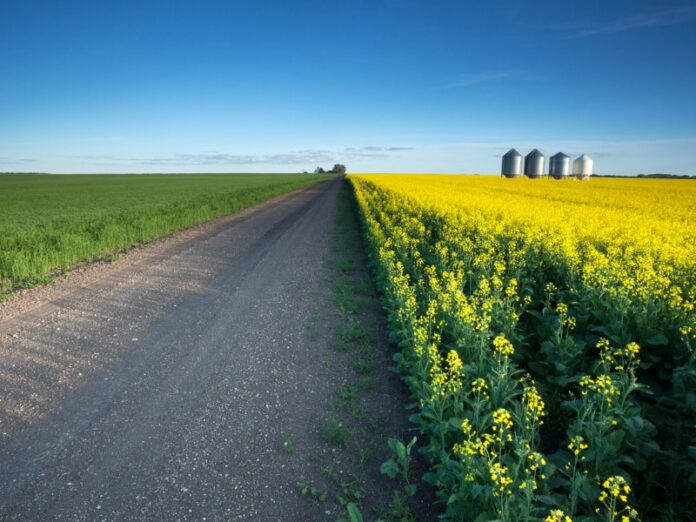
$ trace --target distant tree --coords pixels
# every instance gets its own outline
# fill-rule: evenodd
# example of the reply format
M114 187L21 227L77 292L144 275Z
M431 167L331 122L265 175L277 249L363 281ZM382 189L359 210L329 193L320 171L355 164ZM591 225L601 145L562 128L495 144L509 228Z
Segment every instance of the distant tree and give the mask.
M316 167L315 171L314 169L314 174L324 174L325 172L325 170L321 167Z
M649 174L638 174L637 177L640 178L647 178L668 179L691 179L696 178L696 176L682 175L671 174L665 173L653 173Z
M346 173L346 169L345 165L339 164L335 164L333 168L330 172L332 173L339 174L344 174Z

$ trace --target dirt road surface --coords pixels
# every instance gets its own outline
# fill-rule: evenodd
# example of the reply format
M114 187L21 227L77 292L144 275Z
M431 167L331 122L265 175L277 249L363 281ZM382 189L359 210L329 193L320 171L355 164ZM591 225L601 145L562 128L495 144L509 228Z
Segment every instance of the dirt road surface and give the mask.
M284 459L278 453L284 434L295 433L295 446L314 444L337 377L318 361L317 352L328 341L321 333L309 343L306 330L327 287L324 269L341 181L322 183L146 246L112 264L88 267L51 286L34 290L0 306L0 520L316 520L327 514L297 493L297 485L309 472L300 460Z

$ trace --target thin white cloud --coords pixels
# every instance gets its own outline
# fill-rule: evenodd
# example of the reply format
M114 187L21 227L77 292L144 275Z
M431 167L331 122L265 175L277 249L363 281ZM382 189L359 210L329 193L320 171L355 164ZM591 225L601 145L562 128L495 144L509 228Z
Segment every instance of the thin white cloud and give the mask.
M7 157L0 157L0 164L24 164L33 163L37 160L25 158L15 159L14 159Z
M511 77L515 74L513 71L500 71L496 72L482 72L461 74L457 76L456 80L447 86L448 88L467 87L475 85L499 80Z
M673 25L691 20L696 18L696 6L687 6L685 7L673 8L651 13L644 13L634 14L623 18L607 21L584 24L578 28L577 36L584 37L603 34L613 34L633 30L652 27L661 27Z
M74 155L69 158L102 166L158 166L181 167L236 165L302 165L388 158L391 153L413 150L413 147L395 146L366 146L364 147L347 147L332 149L305 149L286 152L250 155L215 152L208 152L142 157L123 157L111 155Z
M413 150L413 147L385 147L371 146L367 146L360 149L356 149L350 148L343 150L360 150L364 151L383 152L406 151Z

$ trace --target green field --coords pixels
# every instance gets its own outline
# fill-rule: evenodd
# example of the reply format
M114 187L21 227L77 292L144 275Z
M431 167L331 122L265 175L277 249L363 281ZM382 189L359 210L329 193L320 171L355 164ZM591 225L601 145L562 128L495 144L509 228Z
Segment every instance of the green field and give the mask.
M329 176L287 174L169 174L165 175L0 175L0 297L13 289L35 285L49 279L51 274L81 262L97 259L112 253L217 217L232 213L274 196L310 185Z

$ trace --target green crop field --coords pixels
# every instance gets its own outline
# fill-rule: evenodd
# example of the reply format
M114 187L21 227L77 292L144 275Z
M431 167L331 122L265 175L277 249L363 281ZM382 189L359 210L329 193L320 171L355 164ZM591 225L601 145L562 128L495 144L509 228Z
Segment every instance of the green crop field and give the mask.
M81 262L97 259L114 252L223 215L235 212L264 200L321 181L329 176L285 174L171 174L167 175L0 175L0 296L16 288L31 286L44 281L53 273Z

